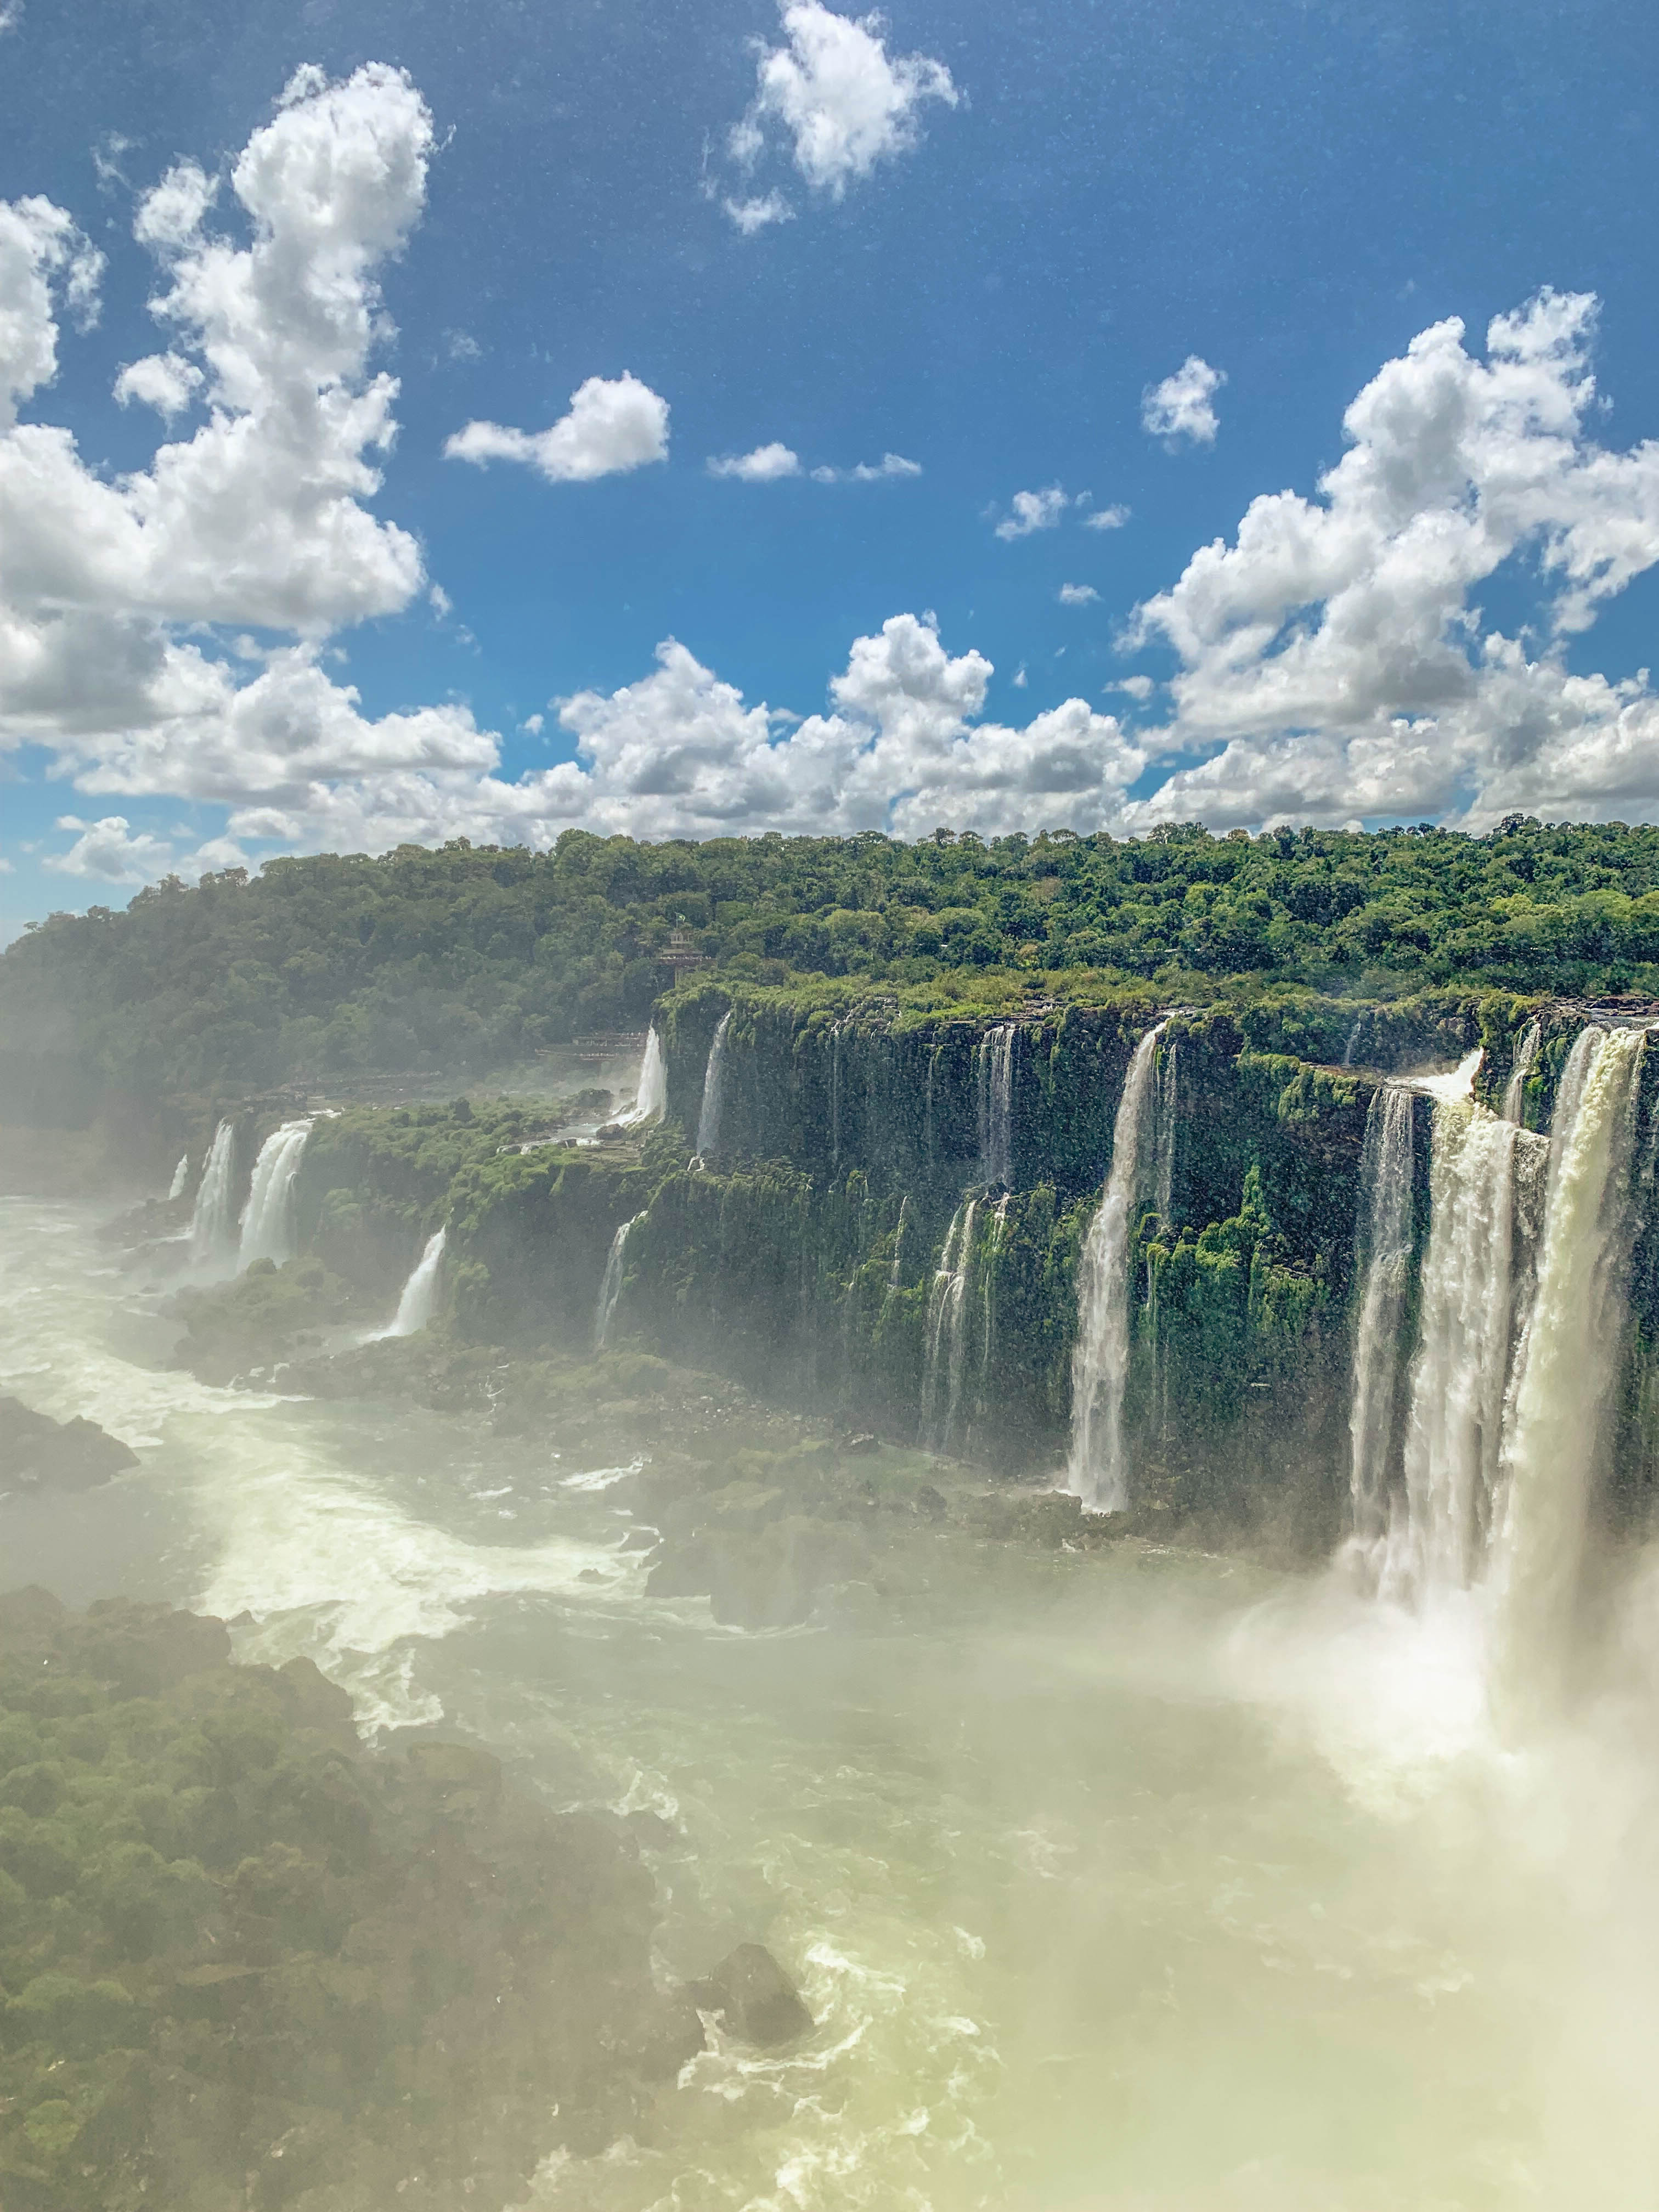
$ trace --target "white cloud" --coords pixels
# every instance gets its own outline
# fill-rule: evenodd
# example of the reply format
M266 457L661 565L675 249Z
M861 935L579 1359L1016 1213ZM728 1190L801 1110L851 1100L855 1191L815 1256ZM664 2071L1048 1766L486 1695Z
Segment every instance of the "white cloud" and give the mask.
M1070 502L1069 497L1058 484L1039 491L1020 490L1012 495L1010 514L996 524L994 535L1007 542L1057 526Z
M1023 661L1017 669L1012 679L1013 685L1022 690L1027 688L1029 684L1029 675L1026 665Z
M785 43L758 50L756 97L728 139L731 156L745 169L752 167L767 149L775 129L787 137L795 167L811 188L839 200L849 183L867 178L878 163L913 149L920 137L919 112L930 100L956 106L961 96L945 64L927 55L890 56L879 15L855 18L837 14L817 0L784 0L780 10ZM769 193L763 200L726 201L726 211L749 233L780 218L779 197Z
M1123 527L1131 518L1131 510L1126 505L1115 504L1092 512L1083 517L1083 526L1096 531L1109 531Z
M536 712L526 718L520 726L522 732L533 736L541 736L544 727L544 716L541 712Z
M1091 585L1063 582L1057 595L1060 605L1069 607L1079 607L1096 603L1099 598L1099 592Z
M447 619L453 611L453 602L449 595L441 586L435 583L431 586L428 594L428 603L434 613L440 621Z
M630 372L618 378L590 377L574 392L568 413L546 431L533 434L475 420L447 441L445 456L482 465L496 459L532 466L550 481L587 481L667 459L669 404Z
M143 882L166 873L172 866L172 845L147 833L131 833L127 818L113 815L90 823L73 816L58 817L58 829L82 833L64 853L46 856L42 866L56 872L109 883Z
M4 4L0 4L0 36L18 28L22 20L23 9L22 0L4 0Z
M1200 765L1182 770L1130 817L1198 814L1217 824L1401 815L1442 816L1480 826L1514 807L1542 815L1627 814L1659 810L1659 704L1644 675L1625 682L1571 672L1565 650L1607 599L1659 560L1659 444L1613 452L1589 434L1602 416L1589 364L1595 300L1547 292L1489 325L1484 362L1466 348L1462 323L1450 319L1424 331L1361 392L1344 417L1348 450L1321 481L1314 501L1287 490L1254 500L1231 542L1200 548L1176 584L1139 610L1134 635L1172 646L1179 659L1170 728L1147 740L1171 751L1219 748ZM1486 627L1474 595L1502 565L1520 560L1540 594L1536 642Z
M1227 380L1224 372L1215 369L1196 355L1190 355L1181 368L1143 394L1141 424L1146 432L1171 444L1183 439L1197 443L1213 443L1219 422L1212 404L1214 394Z
M204 381L203 371L197 365L172 351L161 355L147 356L125 366L118 376L113 388L115 398L124 406L135 399L150 406L168 420L186 409Z
M720 200L723 210L744 236L751 236L771 225L793 220L796 210L780 191L774 191L765 194L739 198L726 196Z
M787 446L774 441L738 456L711 457L706 464L710 475L750 483L767 483L801 474L799 457Z
M823 483L861 483L896 479L908 479L920 477L924 472L921 465L895 453L884 453L878 463L871 464L861 462L844 470L827 465L815 467L811 472L814 481Z
M0 434L11 429L18 407L57 374L57 328L52 303L53 288L60 288L73 319L84 330L95 322L104 259L65 212L38 195L12 203L0 202Z
M1152 678L1144 674L1136 674L1121 679L1106 688L1111 690L1121 691L1139 702L1143 702L1151 697L1157 687Z

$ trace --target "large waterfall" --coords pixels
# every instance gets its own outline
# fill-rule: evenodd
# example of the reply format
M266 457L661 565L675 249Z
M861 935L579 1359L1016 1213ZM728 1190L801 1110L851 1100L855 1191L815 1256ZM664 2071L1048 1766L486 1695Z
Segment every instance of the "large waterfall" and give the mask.
M295 1185L313 1123L309 1117L283 1123L265 1139L255 1163L248 1197L241 1214L238 1264L243 1269L257 1260L268 1259L279 1264L291 1257L295 1248Z
M966 1308L978 1201L969 1200L953 1214L931 1290L926 1322L926 1359L921 1426L921 1442L926 1448L942 1452L949 1449L959 1406L966 1342Z
M623 1276L625 1248L629 1234L638 1222L646 1218L644 1211L619 1224L613 1237L597 1301L593 1339L594 1349L600 1352L606 1347L615 1310L620 1297Z
M1168 1018L1155 1024L1139 1042L1130 1063L1115 1119L1109 1179L1083 1247L1079 1279L1077 1340L1073 1359L1073 1426L1066 1486L1092 1511L1122 1510L1128 1500L1121 1430L1122 1403L1130 1359L1128 1253L1135 1207L1143 1195L1148 1152L1156 1159L1158 1131L1148 1146L1148 1098L1158 1095L1154 1084L1158 1044Z
M1630 1169L1644 1031L1590 1027L1579 1034L1564 1070L1556 1101L1547 1206L1532 1315L1527 1329L1503 1456L1508 1486L1498 1544L1504 1674L1511 1688L1523 1680L1548 1688L1558 1681L1577 1603L1593 1487L1599 1471L1625 1307L1624 1274L1632 1232Z
M620 1127L638 1127L663 1117L666 1109L666 1073L665 1060L658 1031L653 1024L648 1031L633 1105L617 1118Z
M1358 1249L1360 1293L1354 1334L1350 1419L1350 1485L1354 1537L1361 1547L1374 1545L1386 1528L1389 1467L1395 1433L1401 1334L1413 1240L1413 1094L1403 1087L1388 1083L1374 1091L1367 1117L1361 1159Z
M429 1324L435 1310L439 1272L447 1239L447 1231L441 1226L428 1240L416 1267L405 1283L393 1320L383 1328L371 1333L365 1341L377 1341L414 1334Z
M706 1067L696 1139L696 1152L706 1160L711 1159L718 1142L723 1097L726 1037L732 1013L729 1008L716 1025Z
M191 1259L195 1264L204 1266L228 1261L234 1247L235 1224L232 1201L235 1161L235 1134L234 1124L228 1119L218 1123L207 1156L195 1200L190 1233Z
M980 1041L975 1054L977 1125L981 1179L990 1189L1010 1189L1013 1184L1012 1133L1013 1070L1016 1024L1010 1023L992 1027Z

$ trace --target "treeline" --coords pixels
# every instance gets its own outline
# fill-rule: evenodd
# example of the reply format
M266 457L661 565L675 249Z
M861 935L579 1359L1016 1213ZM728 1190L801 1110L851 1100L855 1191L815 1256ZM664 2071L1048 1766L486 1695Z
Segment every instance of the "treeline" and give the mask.
M0 1042L9 1052L89 1054L104 1081L137 1090L263 1083L356 1068L499 1069L586 1033L639 1025L674 975L665 956L675 933L732 978L781 984L803 974L924 982L963 970L1077 971L1147 981L1171 997L1204 997L1243 979L1382 998L1430 984L1471 982L1526 991L1651 989L1659 981L1659 829L1620 825L1548 826L1516 816L1480 839L1425 825L1368 834L1304 830L1214 837L1197 824L1169 825L1136 842L1057 832L989 840L942 830L913 846L879 836L643 843L569 830L550 853L469 846L270 861L254 878L240 871L146 888L125 910L53 915L0 957Z

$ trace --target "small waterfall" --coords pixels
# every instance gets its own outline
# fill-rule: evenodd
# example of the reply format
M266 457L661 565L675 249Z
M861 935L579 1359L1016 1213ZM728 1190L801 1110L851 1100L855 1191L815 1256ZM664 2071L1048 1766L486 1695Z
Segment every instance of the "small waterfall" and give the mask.
M228 1258L234 1247L235 1225L232 1207L232 1188L235 1161L235 1131L228 1118L218 1123L207 1156L195 1201L190 1232L191 1261L198 1265L206 1265Z
M659 1034L654 1024L649 1030L644 1050L633 1105L617 1119L619 1127L636 1127L662 1118L667 1108L665 1061Z
M1516 1043L1512 1069L1505 1086L1502 1109L1503 1120L1518 1126L1524 1124L1525 1085L1534 1063L1540 1039L1540 1024L1535 1018L1527 1023Z
M1177 1129L1179 1038L1173 1038L1159 1060L1158 1098L1155 1111L1155 1146L1152 1194L1162 1223L1171 1223L1176 1142Z
M393 1319L386 1328L371 1333L365 1341L377 1341L412 1335L429 1324L435 1310L437 1285L447 1232L442 1226L428 1240L419 1260L405 1284Z
M1416 1593L1469 1586L1484 1557L1498 1486L1503 1416L1512 1341L1516 1127L1471 1101L1437 1101L1433 1110L1430 1234L1421 1275L1419 1345L1413 1366L1404 1462L1407 1509L1407 1557L1393 1564L1387 1583L1403 1578Z
M294 1188L313 1122L307 1118L284 1123L267 1138L256 1160L248 1197L241 1215L238 1265L244 1269L256 1260L269 1259L279 1264L292 1257L295 1248Z
M832 1170L838 1170L841 1150L842 1035L843 1024L837 1020L831 1026L831 1133Z
M608 1343L611 1323L623 1286L625 1247L631 1231L646 1216L644 1211L620 1224L613 1237L598 1297L593 1338L594 1351L603 1351Z
M894 1248L888 1280L889 1291L896 1290L900 1285L901 1268L904 1237L908 1217L908 1197L906 1194L902 1195L899 1212L895 1235Z
M723 1099L726 1036L732 1014L729 1008L716 1025L706 1067L696 1140L696 1152L706 1160L712 1157L718 1140Z
M1343 1069L1349 1069L1352 1067L1364 1019L1364 1015L1356 1018L1349 1030L1346 1042L1341 1063Z
M1083 1246L1079 1277L1077 1340L1073 1359L1072 1437L1066 1485L1092 1511L1122 1510L1127 1503L1127 1476L1121 1437L1122 1401L1130 1363L1128 1251L1134 1208L1143 1194L1148 1094L1152 1091L1159 1040L1167 1024L1167 1016L1143 1036L1130 1062L1115 1119L1109 1179Z
M1370 1547L1383 1535L1387 1518L1389 1465L1393 1443L1402 1325L1413 1240L1413 1095L1402 1086L1387 1083L1373 1092L1362 1149L1357 1267L1362 1285L1354 1336L1350 1425L1350 1480L1353 1535L1359 1546Z
M1000 1024L985 1033L975 1049L978 1139L981 1179L990 1189L1007 1189L1012 1187L1012 1129L1013 1065L1016 1024Z
M1590 1026L1574 1042L1557 1095L1536 1291L1522 1352L1503 1459L1509 1482L1498 1547L1502 1681L1512 1696L1523 1683L1548 1695L1560 1681L1577 1599L1593 1492L1624 1320L1624 1274L1632 1228L1630 1170L1644 1031Z
M927 1357L921 1411L921 1439L924 1448L942 1453L948 1449L959 1404L965 1346L968 1282L978 1205L976 1199L958 1206L951 1220L931 1290L926 1324Z
M995 1340L995 1267L1005 1241L1011 1197L1006 1191L995 1205L985 1252L982 1326L981 1383L989 1372Z
M182 1195L186 1185L190 1164L188 1151L181 1156L175 1169L167 1196L169 1202L175 1201Z

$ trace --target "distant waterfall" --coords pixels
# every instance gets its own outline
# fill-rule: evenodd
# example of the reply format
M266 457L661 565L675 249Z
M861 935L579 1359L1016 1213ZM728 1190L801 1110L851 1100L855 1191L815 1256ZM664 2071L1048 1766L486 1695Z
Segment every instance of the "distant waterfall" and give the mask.
M167 1196L169 1202L175 1201L182 1195L186 1185L190 1164L188 1151L181 1156L175 1169Z
M715 1029L706 1067L696 1140L696 1152L706 1160L712 1156L718 1140L723 1100L726 1036L732 1018L730 1008L720 1018Z
M1502 1111L1504 1121L1519 1126L1524 1122L1525 1086L1535 1060L1540 1039L1540 1026L1537 1018L1528 1021L1517 1041L1512 1068L1504 1090Z
M1143 1194L1148 1097L1153 1090L1158 1042L1167 1024L1167 1016L1142 1037L1131 1060L1115 1119L1109 1179L1084 1244L1079 1270L1077 1339L1073 1354L1072 1435L1066 1486L1092 1511L1121 1510L1127 1504L1127 1476L1121 1437L1122 1401L1127 1377L1130 1352L1128 1257L1133 1210Z
M235 1161L235 1134L234 1124L228 1119L218 1123L207 1156L195 1201L190 1232L191 1260L203 1266L228 1259L234 1247L235 1225L232 1206L232 1190Z
M1483 1559L1498 1489L1503 1416L1512 1342L1516 1156L1521 1132L1472 1100L1437 1102L1433 1110L1430 1234L1421 1275L1419 1343L1413 1366L1404 1461L1407 1514L1406 1555L1390 1562L1389 1583L1402 1577L1414 1591L1469 1586Z
M841 1150L841 1105L842 1054L842 1024L838 1020L831 1025L831 1045L830 1121L832 1170L838 1170Z
M905 1194L901 1196L900 1208L894 1238L894 1246L887 1287L891 1291L899 1288L905 1231L908 1219L908 1195Z
M978 1139L981 1179L990 1189L1011 1189L1013 1182L1012 1135L1013 1066L1016 1025L1011 1023L996 1025L983 1035L975 1050Z
M644 1050L633 1105L618 1118L619 1126L629 1127L639 1127L662 1118L667 1108L665 1060L658 1031L653 1024L649 1030Z
M1403 1087L1383 1084L1374 1092L1367 1117L1361 1159L1358 1261L1364 1273L1353 1345L1350 1431L1350 1480L1353 1532L1359 1545L1370 1546L1382 1535L1387 1518L1387 1489L1401 1358L1401 1337L1413 1240L1413 1094Z
M623 1287L625 1248L630 1232L645 1217L644 1211L620 1224L613 1237L598 1298L593 1335L594 1351L603 1351L607 1345L613 1316Z
M1152 1198L1161 1220L1167 1224L1172 1221L1174 1170L1178 1119L1178 1072L1179 1039L1173 1037L1159 1061L1157 1100L1154 1116L1154 1145L1152 1164Z
M1624 1273L1632 1234L1630 1170L1644 1031L1589 1027L1579 1034L1564 1070L1555 1106L1547 1194L1536 1288L1502 1456L1509 1484L1498 1550L1504 1680L1511 1691L1523 1680L1547 1687L1559 1680L1578 1593L1592 1492L1601 1460L1604 1425L1624 1319Z
M393 1319L386 1328L371 1333L366 1342L412 1335L429 1324L435 1310L438 1279L447 1233L441 1226L428 1240L419 1260L405 1284Z
M941 1452L948 1450L959 1404L966 1343L966 1305L978 1200L970 1200L957 1209L951 1220L931 1290L926 1322L927 1358L922 1401L921 1437L924 1448Z
M1350 1029L1346 1042L1340 1066L1346 1070L1352 1067L1364 1019L1363 1015L1356 1018Z
M283 1124L264 1141L255 1164L248 1198L241 1215L238 1265L244 1269L256 1260L269 1259L279 1264L291 1257L295 1249L294 1188L313 1122L307 1118Z

